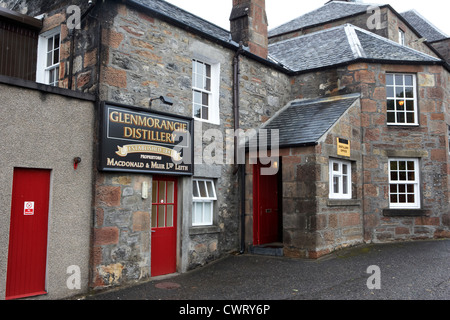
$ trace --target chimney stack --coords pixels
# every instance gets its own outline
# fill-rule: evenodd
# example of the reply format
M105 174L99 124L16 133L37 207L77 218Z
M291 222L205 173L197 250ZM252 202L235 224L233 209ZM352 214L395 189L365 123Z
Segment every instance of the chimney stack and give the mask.
M242 41L243 45L249 47L250 52L267 60L268 52L268 25L265 7L265 0L233 0L233 8L230 17L230 28L232 39L238 43Z

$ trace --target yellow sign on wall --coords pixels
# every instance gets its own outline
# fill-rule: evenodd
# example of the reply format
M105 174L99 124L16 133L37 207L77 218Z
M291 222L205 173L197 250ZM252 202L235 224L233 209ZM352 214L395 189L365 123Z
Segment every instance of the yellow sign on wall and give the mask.
M350 157L350 141L345 139L339 138L337 138L337 155L343 156Z

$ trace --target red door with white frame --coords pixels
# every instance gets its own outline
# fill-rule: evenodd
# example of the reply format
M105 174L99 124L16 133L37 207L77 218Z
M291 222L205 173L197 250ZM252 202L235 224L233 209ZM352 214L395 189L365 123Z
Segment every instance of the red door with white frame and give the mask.
M14 168L13 178L10 229L8 256L6 290L6 300L46 294L46 268L49 201L51 170L18 168Z
M176 272L176 259L177 237L177 178L170 177L154 176L152 186L152 207L151 250L151 276L155 276L169 274Z

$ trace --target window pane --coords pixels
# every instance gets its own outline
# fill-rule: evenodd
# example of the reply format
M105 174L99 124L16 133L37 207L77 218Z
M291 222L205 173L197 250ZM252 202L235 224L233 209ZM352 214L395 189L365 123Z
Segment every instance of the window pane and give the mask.
M407 187L407 192L409 193L413 193L414 191L414 185L410 184L408 184Z
M391 172L391 181L398 181L398 173L396 172Z
M204 212L203 213L203 224L211 225L212 223L212 203L210 202L205 202L203 208Z
M52 65L52 52L53 51L47 53L47 62L46 67L48 67Z
M200 224L202 221L202 210L203 204L200 202L194 202L193 211L193 224Z
M202 106L198 104L194 104L194 117L201 118L201 110Z
M202 119L207 120L209 119L209 111L207 107L202 107Z
M404 79L405 81L405 85L408 86L412 86L413 84L413 76L411 75L405 75Z
M397 112L397 123L405 123L405 114L403 112L399 112L398 114Z
M403 85L403 75L395 75L395 84L396 86L401 85Z
M406 185L402 184L400 185L398 185L398 189L399 191L397 192L402 193L406 193Z
M413 92L413 87L406 87L405 90L405 97L408 98L412 98L414 97Z
M55 80L55 69L51 69L50 71L49 69L49 84L53 84Z
M49 52L53 50L53 37L51 37L47 39L47 52Z
M398 198L397 195L393 194L395 195L391 195L390 198L390 202L392 203L396 203L398 202Z
M199 197L198 187L197 182L196 180L193 180L193 196L195 197Z
M168 181L167 184L167 203L174 203L174 182L172 181Z
M211 78L211 65L207 64L205 64L205 73L206 77Z
M343 174L347 174L347 166L348 165L344 164L342 166L342 172Z
M415 169L414 162L415 161L407 161L407 169L409 170L413 170Z
M398 202L401 203L406 203L406 195L404 194L399 194L398 197Z
M402 181L406 181L406 172L399 172L399 180Z
M404 96L404 92L403 87L395 87L395 96L399 98L403 98Z
M390 169L393 170L397 170L398 167L396 166L398 165L397 161L390 161Z
M414 113L410 112L409 111L406 115L407 124L408 123L415 123L414 118Z
M393 193L397 193L397 185L395 184L391 184L390 187L390 192Z
M348 176L344 176L342 177L343 181L343 194L348 194Z
M333 193L339 193L339 178L337 177L333 177Z
M157 181L153 181L152 184L152 203L156 203L157 201L157 190L158 186L157 185Z
M414 181L415 179L415 173L413 172L408 172L407 177L408 175L408 181Z
M166 209L167 211L167 218L166 227L173 227L173 205L167 205Z
M157 226L157 207L156 205L152 205L152 216L151 220L152 220L151 224L152 228L158 227Z
M406 103L406 110L410 111L414 111L414 101L412 100L407 100Z
M195 84L194 86L197 88L202 88L203 86L203 78L202 74L195 74L194 82Z
M200 194L201 197L207 197L206 190L205 181L200 181L198 182Z
M214 198L216 197L213 183L212 181L208 181L206 182L207 186L208 194L210 198Z
M198 91L193 91L193 97L194 103L199 104L203 103L202 102L202 93Z
M334 171L338 172L339 170L339 164L335 162L333 164L333 171Z
M397 107L396 105L397 110L403 111L405 107L405 102L403 100L399 100L398 102L397 100Z
M55 64L59 63L59 49L57 49L54 51L53 64Z
M165 205L159 205L158 208L158 227L165 227Z
M205 79L206 83L205 81L205 85L204 89L208 91L211 91L211 79L209 78L207 78Z
M205 106L209 106L209 95L206 93L202 93L202 99L201 103Z
M407 197L407 202L410 203L415 203L415 195L413 194L408 194Z
M400 161L398 162L399 166L399 170L406 170L406 161Z
M159 181L159 203L165 203L166 199L166 182L164 181Z
M54 36L54 44L53 48L55 49L59 48L60 36L59 34L58 34Z

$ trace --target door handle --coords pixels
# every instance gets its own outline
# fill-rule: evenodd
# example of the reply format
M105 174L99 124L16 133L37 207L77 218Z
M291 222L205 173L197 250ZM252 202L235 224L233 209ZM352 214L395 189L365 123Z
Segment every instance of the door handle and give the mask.
M156 232L156 230L151 230L152 233Z
M272 211L272 209L267 209L266 208L265 213L271 213Z

